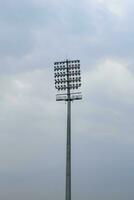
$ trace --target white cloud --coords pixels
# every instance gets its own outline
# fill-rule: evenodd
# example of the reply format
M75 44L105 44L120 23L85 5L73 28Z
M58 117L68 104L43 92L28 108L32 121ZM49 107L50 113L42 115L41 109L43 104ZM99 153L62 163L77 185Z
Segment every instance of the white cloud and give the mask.
M90 89L93 90L97 87L99 87L101 92L104 93L108 92L106 93L112 97L113 96L118 98L122 98L122 101L129 99L131 101L134 97L133 93L134 87L134 77L132 73L126 65L127 64L121 63L117 62L119 61L109 60L105 60L107 61L103 62L96 67L93 71L89 71L89 72L90 73L86 74L86 78L88 81L89 88L89 92L90 94Z
M109 10L112 14L117 15L119 17L124 17L126 9L126 1L124 0L95 0L100 4L104 7L104 8Z
M64 120L63 107L56 103L55 98L55 93L53 83L53 79L50 82L50 77L53 78L53 76L48 70L36 70L32 71L26 72L9 75L1 76L0 83L0 107L1 111L0 120L0 139L1 151L0 162L2 163L0 168L0 172L6 172L13 173L18 171L25 172L27 167L29 171L33 164L34 164L36 168L36 161L41 162L42 156L44 157L44 162L47 162L46 169L53 168L55 166L60 165L56 162L50 161L48 163L49 155L53 155L53 151L58 144L59 146L64 135L60 134L64 127L58 127L59 124ZM51 150L51 145L55 143L56 146ZM60 121L59 118L63 118ZM63 147L61 145L59 148Z
M86 101L83 109L82 114L87 116L85 119L85 124L83 121L83 127L86 127L87 130L89 129L91 133L99 135L103 134L110 135L117 137L117 135L115 134L122 135L122 140L129 140L130 137L133 142L133 135L129 136L133 131L133 109L131 109L134 105L134 76L126 64L115 60L109 59L102 62L97 64L97 65L94 69L90 70L83 74L83 100ZM129 132L129 135L126 135L125 132ZM91 124L87 122L90 120ZM82 122L82 117L81 120Z

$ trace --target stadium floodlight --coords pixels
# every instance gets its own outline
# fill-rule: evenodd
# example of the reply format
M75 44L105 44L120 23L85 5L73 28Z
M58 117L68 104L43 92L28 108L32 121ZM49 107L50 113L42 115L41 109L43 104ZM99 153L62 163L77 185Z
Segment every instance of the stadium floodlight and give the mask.
M81 86L81 79L80 64L80 60L67 60L65 61L59 62L55 62L54 65L54 71L55 87L58 91L58 93L56 96L56 101L66 101L67 103L67 136L66 155L66 189L65 200L71 200L71 102L75 100L81 100L82 98L81 92L76 92Z

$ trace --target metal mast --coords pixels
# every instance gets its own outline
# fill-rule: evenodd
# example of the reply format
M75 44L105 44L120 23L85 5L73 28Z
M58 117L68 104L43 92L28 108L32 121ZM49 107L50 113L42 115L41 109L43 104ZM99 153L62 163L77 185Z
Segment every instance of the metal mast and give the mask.
M67 101L67 135L66 154L66 189L65 200L71 200L71 102L75 100L81 100L82 98L81 92L75 92L71 93L71 90L76 90L80 88L81 86L80 64L80 60L67 60L65 61L59 62L55 62L54 65L54 71L55 83L55 87L59 92L56 96L56 101ZM62 93L62 91L66 91L66 93Z

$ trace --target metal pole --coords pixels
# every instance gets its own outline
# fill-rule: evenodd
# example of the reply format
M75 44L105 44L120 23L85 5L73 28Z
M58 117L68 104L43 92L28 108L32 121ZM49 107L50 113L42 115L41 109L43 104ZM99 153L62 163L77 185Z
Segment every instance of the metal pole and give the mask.
M63 92L61 91L64 90L67 92L65 94L61 93L60 95L60 93L56 95L56 101L66 101L67 103L67 130L66 157L66 185L65 196L65 200L71 200L71 102L75 100L81 100L82 98L82 96L80 92L74 93L69 92L72 90L80 89L78 88L81 87L80 65L80 60L67 60L65 61L55 62L54 65L54 71L55 83L55 87L59 92Z
M66 154L66 200L71 200L71 105L70 90L69 79L69 75L68 60L66 61L67 69L67 94L68 98L67 105L67 139Z

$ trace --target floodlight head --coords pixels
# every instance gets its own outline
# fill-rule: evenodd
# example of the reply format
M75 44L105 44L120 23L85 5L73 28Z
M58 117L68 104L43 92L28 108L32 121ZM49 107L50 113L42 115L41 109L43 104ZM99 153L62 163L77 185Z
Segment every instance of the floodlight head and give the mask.
M80 60L67 60L65 61L59 62L55 62L54 65L54 74L55 84L55 88L59 90L58 91L66 90L67 91L80 89L78 88L81 87L81 82L80 65Z

